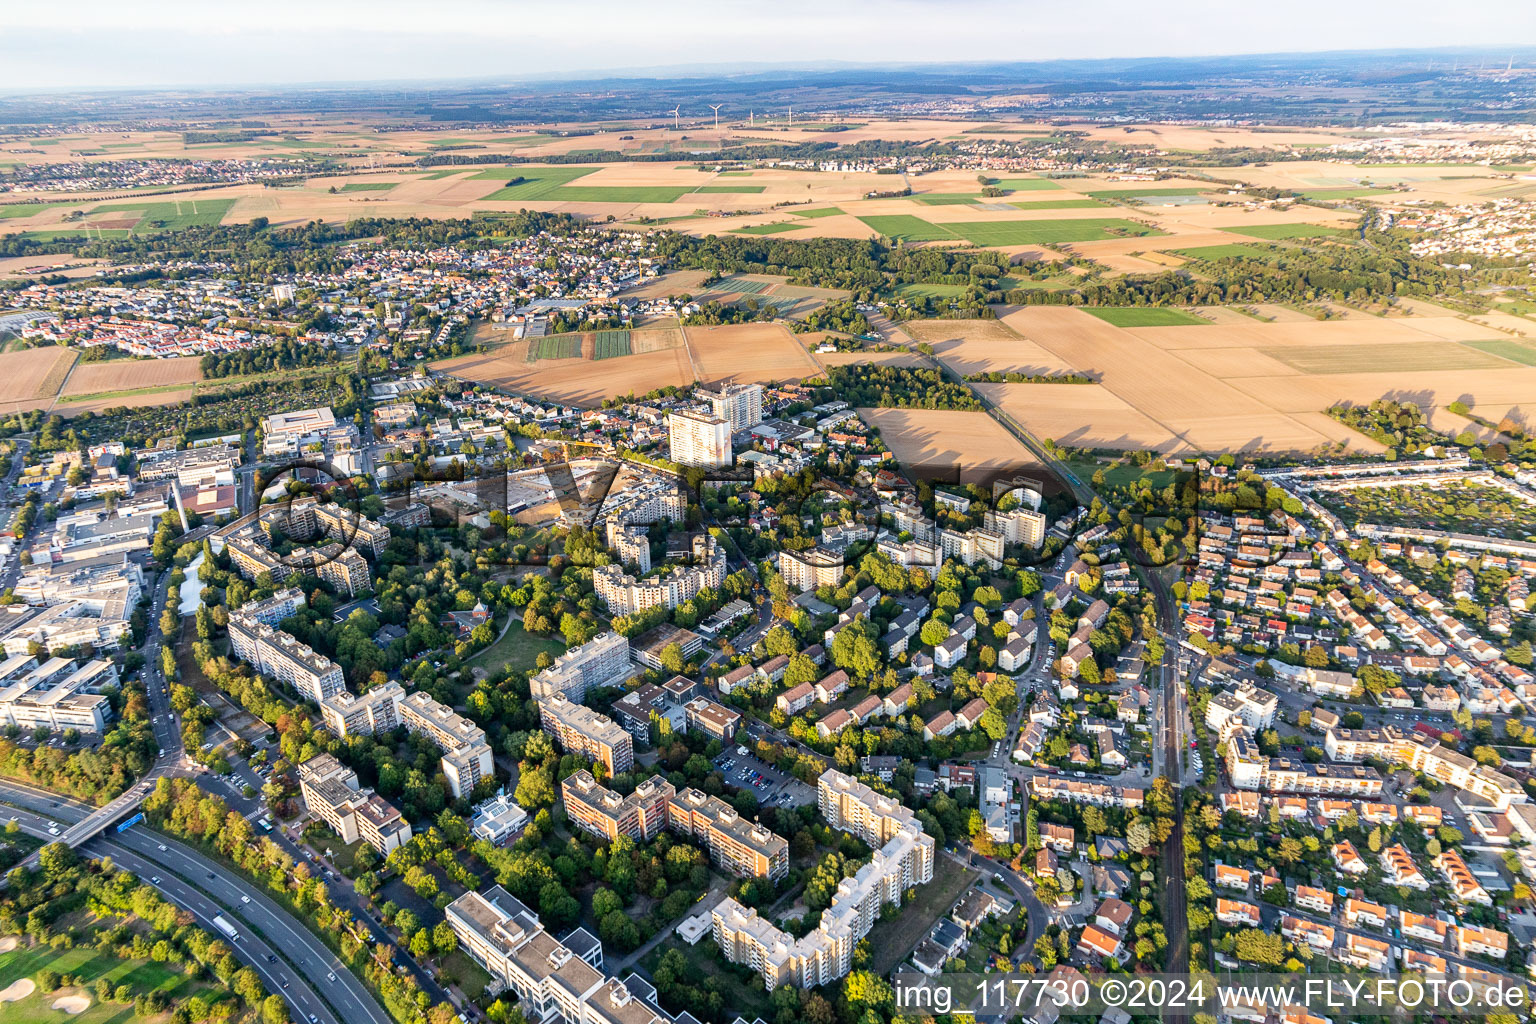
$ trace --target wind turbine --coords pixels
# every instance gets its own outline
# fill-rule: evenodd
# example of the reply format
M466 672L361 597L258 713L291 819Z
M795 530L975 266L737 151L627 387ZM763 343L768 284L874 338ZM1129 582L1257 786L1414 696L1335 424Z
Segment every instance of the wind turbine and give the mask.
M680 104L670 112L674 119L674 129L679 131L679 126L678 121L680 109Z
M719 126L719 111L724 104L711 105L711 108L714 112L715 118L715 129L718 130Z

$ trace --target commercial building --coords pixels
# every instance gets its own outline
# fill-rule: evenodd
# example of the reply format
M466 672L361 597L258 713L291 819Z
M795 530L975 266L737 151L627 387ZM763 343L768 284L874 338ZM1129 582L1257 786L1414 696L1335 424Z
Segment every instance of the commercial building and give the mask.
M578 770L561 782L562 800L567 816L579 827L610 842L622 835L638 841L648 841L661 832L668 824L668 805L675 793L675 788L661 776L654 775L638 785L630 795L623 796L603 786L587 770Z
M705 697L697 697L684 705L686 726L689 731L699 731L723 742L730 742L734 737L741 721L741 714Z
M529 816L508 794L502 793L474 807L469 830L474 837L496 845L502 845L515 836L526 826Z
M85 733L101 734L113 715L109 698L100 690L119 681L115 664L107 660L93 660L81 665L70 659L52 657L40 665L36 657L24 653L12 655L0 663L0 726L15 726L25 731L41 726L57 731L75 729Z
M228 633L233 653L239 658L249 663L260 673L291 686L307 699L319 704L344 689L343 673L340 667L296 638L248 614L242 609L229 616Z
M370 789L360 788L356 774L343 766L332 754L322 754L298 765L298 773L302 797L309 812L328 826L344 842L349 844L361 838L385 856L411 839L411 829L398 810Z
M582 705L571 702L560 692L538 701L542 728L559 742L566 752L577 754L603 763L610 777L630 770L633 765L633 740L629 733L610 719Z
M669 459L680 466L710 468L726 467L732 465L731 422L720 417L687 411L676 411L668 413Z
M711 859L716 865L741 877L765 877L776 881L788 874L788 843L763 825L746 820L729 804L717 797L707 795L697 789L687 788L672 795L668 801L666 817L669 829L698 838L709 851Z
M617 632L602 632L589 641L558 656L549 667L528 679L533 699L541 700L558 693L575 703L585 703L587 688L618 682L628 674L630 650L629 640Z

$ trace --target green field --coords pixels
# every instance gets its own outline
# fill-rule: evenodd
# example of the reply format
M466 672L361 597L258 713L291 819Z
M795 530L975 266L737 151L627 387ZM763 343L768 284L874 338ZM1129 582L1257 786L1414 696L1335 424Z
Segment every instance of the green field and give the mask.
M1116 237L1162 235L1161 231L1132 221L1116 218L1082 218L1066 220L1041 220L952 223L941 226L979 246L1003 246L1091 241Z
M18 203L0 206L0 219L30 217L47 211L69 207L74 204L62 203Z
M562 186L538 198L562 202L627 203L674 203L693 190L685 187L665 186Z
M1301 223L1291 224L1257 225L1246 227L1226 228L1230 232L1260 239L1272 240L1305 239L1309 238L1348 235L1352 233L1350 229Z
M510 202L525 200L539 200L570 182L593 173L597 168L585 166L558 166L554 167L514 167L489 169L473 175L471 180L487 180L506 181L523 178L518 184L506 186L484 197L485 201Z
M766 186L743 185L719 185L715 186L702 186L694 190L698 193L751 194L765 192Z
M424 180L438 180L458 174L463 173L471 168L465 167L457 167L453 168L433 171L418 175ZM480 177L480 174L474 177Z
M396 187L398 183L392 182L360 182L358 183L348 183L342 186L341 192L356 192L387 191Z
M977 194L928 193L911 196L912 199L924 205L936 206L973 204L981 201L981 197Z
M1114 326L1124 328L1195 325L1210 325L1210 322L1178 309L1159 307L1085 307L1084 311Z
M529 362L552 359L571 359L580 357L582 338L581 334L567 334L531 339L527 351L527 358Z
M1108 208L1108 204L1092 199L1052 199L1052 200L1012 202L1008 204L1024 211L1068 209Z
M594 358L598 360L630 355L632 351L630 339L630 332L626 330L604 330L595 333Z
M879 216L862 216L857 218L882 235L896 240L911 241L950 240L958 237L945 228L912 215L883 215Z
M1093 198L1113 200L1133 199L1141 197L1184 196L1198 195L1210 189L1198 187L1183 186L1181 187L1147 188L1143 189L1099 190L1083 193Z
M22 232L21 237L40 242L75 239L85 234L85 228L75 229L53 229ZM91 229L90 238L106 238L119 239L129 237L130 231L126 229L109 229L101 230Z
M1508 368L1509 362L1495 354L1452 342L1428 341L1365 345L1347 344L1259 349L1265 354L1303 373L1315 375L1373 372L1388 368L1396 372Z
M219 223L236 200L230 199L184 200L177 202L135 202L97 206L89 211L92 216L122 212L140 211L142 215L132 230L133 235L142 235L202 226L213 226Z
M1322 189L1302 190L1300 193L1305 199L1323 201L1352 199L1387 194L1392 190L1377 188L1336 188L1332 189Z
M959 285L919 283L910 283L899 286L895 291L899 296L910 298L939 299L943 300L957 297L965 293L967 286Z
M830 216L841 215L844 211L836 207L828 207L826 208L819 208L801 211L802 210L791 210L787 211L795 216L808 219L815 219Z
M1030 177L1031 178L1018 178L1002 179L996 183L996 187L1009 191L1029 191L1060 190L1062 186L1053 181L1047 179Z
M768 223L770 224L755 225L732 229L732 233L755 235L769 235L800 228L804 226L792 223Z
M1266 250L1238 243L1172 250L1176 254L1182 255L1191 259L1211 261L1228 258L1249 259L1269 262L1276 258L1276 254Z
M1509 339L1492 339L1488 340L1463 342L1465 346L1481 352L1492 354L1526 366L1536 366L1536 347L1531 344Z
M77 1016L51 1008L62 992L45 993L40 988L21 1000L1 1005L0 1018L10 1024L128 1024L141 1019L130 1005L98 1001L91 990L98 979L105 978L115 987L127 984L135 994L159 989L170 994L174 1003L199 991L211 1001L218 1001L222 994L194 981L163 964L152 961L124 960L84 945L66 949L42 947L23 948L0 955L0 990L23 978L34 978L44 969L82 977L91 1005Z
M749 170L720 171L719 177L748 177L752 176L753 172ZM683 167L682 169L693 169L690 167Z

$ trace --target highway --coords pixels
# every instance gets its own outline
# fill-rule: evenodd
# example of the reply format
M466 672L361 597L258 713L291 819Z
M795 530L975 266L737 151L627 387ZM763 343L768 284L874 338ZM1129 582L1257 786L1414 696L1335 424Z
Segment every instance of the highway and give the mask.
M138 829L131 829L128 833L92 840L82 852L93 857L110 857L176 905L192 913L200 925L212 933L219 934L212 919L221 914L237 926L241 940L230 943L237 958L254 969L270 993L279 994L289 1003L299 1021L313 1021L319 1024L351 1024L352 1015L338 1015L322 999L309 976L285 961L279 952L297 949L283 932L263 929L266 939L252 930L248 912L252 908L238 901L220 901L205 891L210 886L194 883L196 872L174 871L135 851L135 840L152 845ZM47 830L51 822L71 820L83 816L80 806L61 801L55 809L44 792L8 791L5 797L44 805L45 814L18 808L0 814L0 820L13 820L26 833L49 842L52 838ZM380 1009L376 1015L354 1018L381 1024L390 1024ZM165 855L169 855L171 844L167 842Z

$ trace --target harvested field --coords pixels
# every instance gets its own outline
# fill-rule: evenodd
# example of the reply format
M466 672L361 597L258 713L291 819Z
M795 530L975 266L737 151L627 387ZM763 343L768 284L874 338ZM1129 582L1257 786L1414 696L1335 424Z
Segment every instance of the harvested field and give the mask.
M654 298L684 294L697 294L709 272L702 270L677 270L664 273L654 278L647 279L646 283L640 287L624 292L625 298Z
M1491 369L1510 366L1508 361L1490 353L1447 342L1408 342L1371 345L1325 345L1264 349L1265 354L1305 374L1340 374L1363 373L1388 367L1401 371L1464 369Z
M739 383L792 380L818 374L821 368L799 340L781 325L772 322L708 327L684 327L683 331L698 367L699 379L711 384L726 380Z
M6 412L36 408L47 404L59 391L77 358L75 350L60 346L47 346L0 354L0 405Z
M691 383L695 378L687 351L681 347L602 360L570 360L530 364L525 353L529 342L518 341L483 352L434 363L433 369L460 378L499 387L515 392L585 407L597 407L605 398Z
M996 420L984 412L909 409L860 408L857 413L871 426L879 428L882 438L905 470L916 478L968 483L987 482L1002 476L1009 476L1038 464L1030 452Z
M902 326L903 330L916 340L937 344L941 342L955 340L990 341L1018 341L1021 336L999 320L981 320L942 319L938 320L916 320L905 322Z
M1316 323L1315 318L1296 310L1283 305L1268 303L1258 303L1253 305L1254 310L1260 315L1269 318L1277 323Z
M103 362L81 362L70 376L63 394L67 396L95 395L99 393L194 383L201 379L200 357L189 356L169 359L115 360Z
M1166 453L1181 450L1182 446L1168 429L1135 409L1101 385L1029 384L975 384L974 388L988 400L1016 420L1034 436L1070 446L1121 449L1153 449ZM882 433L888 444L894 445L889 436Z
M639 329L629 332L628 343L633 354L645 354L675 349L683 346L683 337L680 328L671 327Z

